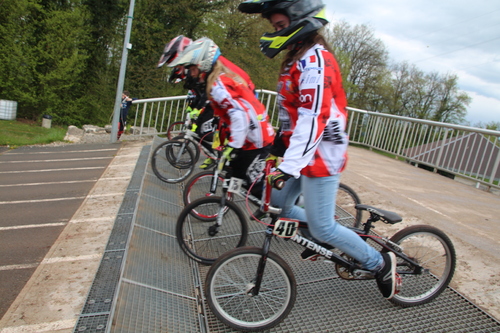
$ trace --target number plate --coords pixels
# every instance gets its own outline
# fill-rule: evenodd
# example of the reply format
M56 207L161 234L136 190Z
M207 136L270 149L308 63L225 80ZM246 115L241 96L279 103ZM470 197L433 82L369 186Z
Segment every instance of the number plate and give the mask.
M235 193L239 193L241 190L243 179L236 178L232 177L230 180L229 186L228 188L228 192Z
M274 227L273 234L279 237L284 238L290 238L294 237L297 233L299 225L299 221L297 220L289 219L285 218L281 218L275 223Z

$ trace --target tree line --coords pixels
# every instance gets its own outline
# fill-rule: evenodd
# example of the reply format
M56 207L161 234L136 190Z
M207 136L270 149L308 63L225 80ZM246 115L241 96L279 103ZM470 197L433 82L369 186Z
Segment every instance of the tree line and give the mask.
M18 101L17 117L38 120L45 114L51 114L54 122L61 125L106 124L111 122L129 4L129 0L0 0L0 84L0 99ZM247 71L258 88L275 90L281 58L269 59L260 53L258 40L262 33L272 31L272 27L256 15L242 14L236 9L241 0L136 0L128 58L125 87L137 99L185 94L182 84L168 84L169 68L155 68L164 45L174 37L181 34L194 39L207 36L213 39L220 47L223 55ZM450 123L463 123L471 98L457 87L458 78L455 74L425 73L410 63L391 63L385 46L370 27L340 22L325 26L323 33L333 48L341 70L350 107Z

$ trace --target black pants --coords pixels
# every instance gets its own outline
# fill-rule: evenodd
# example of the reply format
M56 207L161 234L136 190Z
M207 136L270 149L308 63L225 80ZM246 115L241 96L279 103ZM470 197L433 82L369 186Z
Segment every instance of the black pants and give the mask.
M268 146L263 148L252 150L240 150L237 156L230 162L229 167L231 176L237 178L245 180L246 184L244 186L247 190L253 185L251 192L255 197L261 198L263 186L262 172L264 169L267 157L268 157L271 146Z

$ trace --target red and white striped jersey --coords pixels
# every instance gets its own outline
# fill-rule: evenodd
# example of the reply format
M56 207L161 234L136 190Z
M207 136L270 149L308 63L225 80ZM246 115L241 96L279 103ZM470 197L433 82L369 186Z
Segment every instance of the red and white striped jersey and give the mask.
M339 67L333 55L320 45L316 44L304 54L300 60L292 64L289 70L280 76L278 87L279 115L281 131L280 135L286 150L279 168L284 172L297 177L301 174L311 177L323 177L337 174L343 170L347 160L347 152L348 138L346 132L347 112L346 108L347 104Z
M256 97L251 89L245 85L234 80L223 72L214 82L210 95L210 100L214 111L214 115L220 117L219 126L226 124L229 128L230 134L228 146L235 148L240 148L247 150L262 148L272 144L275 133L273 128L268 119L267 111L261 102Z

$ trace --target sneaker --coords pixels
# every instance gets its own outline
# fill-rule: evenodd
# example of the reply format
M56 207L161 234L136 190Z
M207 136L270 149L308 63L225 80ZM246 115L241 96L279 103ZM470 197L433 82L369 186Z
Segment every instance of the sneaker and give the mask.
M384 265L375 275L377 282L378 287L383 295L386 299L391 299L395 295L397 282L396 279L396 258L393 252L387 253L381 253L384 261Z
M320 255L318 254L314 251L310 249L306 248L301 254L301 255L302 260L316 261Z
M201 169L205 169L211 166L214 162L214 160L210 158L207 158L200 166Z

